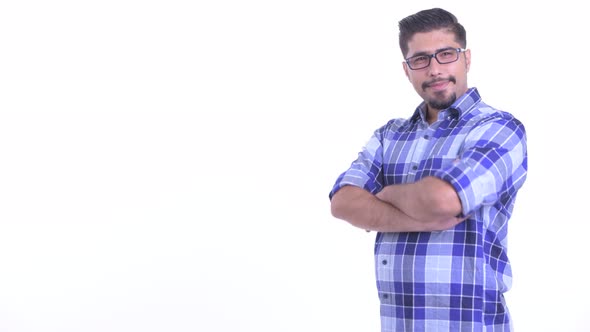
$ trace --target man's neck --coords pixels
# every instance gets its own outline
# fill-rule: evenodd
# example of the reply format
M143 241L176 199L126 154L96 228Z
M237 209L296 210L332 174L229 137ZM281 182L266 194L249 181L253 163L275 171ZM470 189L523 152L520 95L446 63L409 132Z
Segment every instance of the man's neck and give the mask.
M431 107L427 105L426 114L426 119L429 125L430 125L438 120L438 115L440 111L441 110L431 108Z

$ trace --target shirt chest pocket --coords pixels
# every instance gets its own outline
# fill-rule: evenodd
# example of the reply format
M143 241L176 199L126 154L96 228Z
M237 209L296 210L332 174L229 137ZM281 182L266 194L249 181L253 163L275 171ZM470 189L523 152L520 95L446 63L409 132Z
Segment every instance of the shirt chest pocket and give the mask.
M439 170L444 169L450 166L458 160L459 156L455 154L448 154L446 155L438 155L430 156L425 159L421 161L419 168L420 174L420 178L432 175Z
M383 163L383 168L384 184L387 185L414 182L422 178L433 174L437 171L451 166L460 157L460 146L447 141L448 140L438 140L426 142L417 140L412 142L406 142L402 145L398 144L393 144L384 149Z

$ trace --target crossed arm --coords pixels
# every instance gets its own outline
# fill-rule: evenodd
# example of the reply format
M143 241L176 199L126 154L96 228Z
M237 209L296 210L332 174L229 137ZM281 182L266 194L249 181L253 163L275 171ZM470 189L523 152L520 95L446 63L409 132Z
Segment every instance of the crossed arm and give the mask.
M408 184L392 185L384 187L382 191L374 195L361 188L353 186L344 186L333 195L331 202L331 211L333 216L346 221L357 227L369 230L388 232L403 232L436 231L449 229L465 219L457 217L462 211L461 203L457 194L454 189L449 183L435 177L426 177L417 182Z

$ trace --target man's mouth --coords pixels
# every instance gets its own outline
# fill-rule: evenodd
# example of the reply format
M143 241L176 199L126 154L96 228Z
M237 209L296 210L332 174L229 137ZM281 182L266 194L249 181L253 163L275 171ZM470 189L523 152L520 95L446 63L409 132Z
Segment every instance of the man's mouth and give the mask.
M422 85L423 90L426 90L427 88L431 88L434 90L440 90L445 89L449 82L453 83L457 83L456 82L455 78L451 76L447 79L440 79L428 82L424 82Z
M433 89L438 90L442 89L446 87L448 83L449 82L445 80L443 81L437 81L427 85L428 87Z

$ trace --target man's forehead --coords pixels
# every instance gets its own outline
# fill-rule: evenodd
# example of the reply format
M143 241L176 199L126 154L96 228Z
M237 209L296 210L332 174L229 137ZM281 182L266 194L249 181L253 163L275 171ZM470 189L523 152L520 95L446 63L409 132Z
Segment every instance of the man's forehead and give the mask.
M456 42L454 34L445 29L441 29L439 30L435 30L428 32L420 32L413 35L408 41L408 55L419 53L434 53L442 49L460 47L460 45Z

